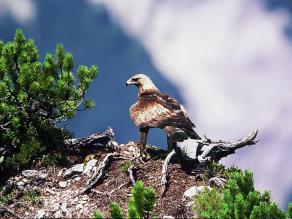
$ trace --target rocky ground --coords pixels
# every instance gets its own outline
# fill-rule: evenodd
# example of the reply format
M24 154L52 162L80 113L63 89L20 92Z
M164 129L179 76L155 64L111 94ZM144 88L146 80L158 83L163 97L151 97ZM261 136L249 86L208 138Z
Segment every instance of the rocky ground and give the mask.
M4 186L0 200L0 216L4 217L37 218L53 217L54 218L92 218L94 210L98 210L103 212L104 216L108 218L108 209L111 202L116 201L127 213L127 205L133 185L128 172L129 162L126 158L115 159L109 163L106 173L102 179L88 192L80 195L80 191L87 185L89 180L108 153L107 151L100 151L89 158L82 157L77 158L71 157L71 165L64 167L51 166L46 168L40 167L22 171L19 175L10 178ZM152 215L162 218L167 216L185 218L195 217L192 207L192 196L205 186L209 184L209 179L202 171L198 171L187 172L181 168L180 164L173 159L168 168L169 182L169 187L163 197L161 197L161 187L162 166L166 153L161 150L151 150L149 152L150 156L148 161L144 163L140 163L136 162L134 174L136 180L141 180L145 185L154 187L157 193L157 203ZM129 153L133 153L136 149L131 145L122 145Z

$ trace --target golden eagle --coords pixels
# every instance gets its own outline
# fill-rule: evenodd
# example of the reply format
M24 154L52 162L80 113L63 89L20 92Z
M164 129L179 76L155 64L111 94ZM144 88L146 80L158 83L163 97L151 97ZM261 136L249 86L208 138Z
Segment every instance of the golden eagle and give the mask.
M173 147L176 146L176 142L184 141L189 138L196 139L201 139L198 134L194 130L195 126L193 122L188 118L186 111L182 105L175 99L159 91L157 87L153 83L150 78L143 74L137 74L129 79L126 83L126 85L134 85L138 87L138 95L137 102L130 107L130 116L133 121L140 129L140 152L142 156L146 143L147 135L149 128L160 128L165 130L167 134L168 150L172 150Z

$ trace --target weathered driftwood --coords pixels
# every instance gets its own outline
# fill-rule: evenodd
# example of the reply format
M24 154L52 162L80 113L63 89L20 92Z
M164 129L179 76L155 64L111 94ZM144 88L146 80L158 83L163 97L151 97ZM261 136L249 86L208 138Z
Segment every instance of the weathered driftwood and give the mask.
M247 137L238 140L233 142L229 142L218 140L220 141L214 141L206 137L202 140L193 140L188 142L188 145L184 145L184 142L178 143L178 147L175 148L177 155L182 157L192 162L196 162L201 164L207 161L218 161L222 158L234 153L238 149L249 145L253 145L257 143L255 139L257 135L258 131L256 130L249 133Z
M258 131L256 130L248 134L248 136L242 139L233 142L219 141L214 141L206 137L202 140L188 140L187 145L183 142L178 144L174 149L174 150L169 153L164 161L162 168L162 177L161 181L162 187L162 197L166 191L168 183L167 176L167 167L170 160L173 155L176 154L182 162L187 162L190 166L195 167L203 164L207 161L218 161L222 158L235 153L236 150L245 146L257 144L255 139L257 135ZM217 184L218 182L222 187L225 181L220 181L216 178L213 182Z

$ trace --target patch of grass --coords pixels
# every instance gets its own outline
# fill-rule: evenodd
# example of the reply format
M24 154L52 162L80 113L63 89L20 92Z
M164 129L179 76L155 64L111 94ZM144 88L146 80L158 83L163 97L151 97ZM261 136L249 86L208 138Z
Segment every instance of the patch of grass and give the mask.
M0 198L0 204L10 204L11 203L13 198L11 194L4 194L6 195L1 195Z
M40 195L40 191L37 189L36 189L29 191L25 191L23 194L21 199L25 202L29 204L36 205L40 204L41 202L41 201L38 196Z
M121 167L122 171L122 172L127 173L128 173L128 170L131 165L131 161L125 161L122 165Z

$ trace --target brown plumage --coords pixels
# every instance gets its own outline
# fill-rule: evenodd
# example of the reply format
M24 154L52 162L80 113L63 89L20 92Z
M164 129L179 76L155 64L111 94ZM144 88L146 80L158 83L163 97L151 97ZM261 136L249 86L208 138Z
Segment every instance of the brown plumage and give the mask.
M175 99L159 91L150 79L150 78L143 74L137 74L131 78L127 81L127 85L136 85L138 88L138 97L137 102L130 107L130 116L133 121L140 129L140 137L141 151L142 153L146 144L147 135L149 128L160 128L165 130L167 134L168 140L168 150L172 149L176 142L182 141L188 138L197 139L201 139L198 135L194 130L195 126L188 116L183 106Z

